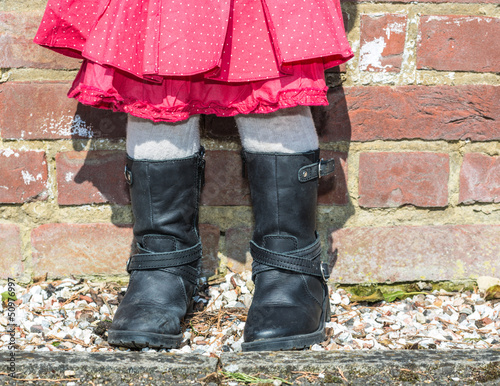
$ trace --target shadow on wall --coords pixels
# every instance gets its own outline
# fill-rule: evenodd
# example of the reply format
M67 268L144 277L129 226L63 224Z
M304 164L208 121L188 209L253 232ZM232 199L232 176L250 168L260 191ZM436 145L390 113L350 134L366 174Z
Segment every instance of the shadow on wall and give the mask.
M59 197L72 196L72 204L82 205L106 203L111 205L111 222L119 227L130 226L124 218L123 206L130 203L129 191L124 176L124 169L126 158L126 152L122 150L113 150L113 146L108 146L108 142L101 144L102 139L117 141L125 138L127 117L125 113L115 113L109 110L97 109L79 103L73 121L72 135L73 147L76 151L63 155L67 158L64 163L72 175L71 180L58 173L58 181ZM61 189L73 190L73 194L61 194ZM70 204L63 202L59 199L59 204Z
M328 158L335 158L336 166L333 177L329 176L321 179L319 189L320 229L323 243L328 246L328 251L324 251L324 256L327 256L330 271L331 273L337 261L338 255L338 250L329 250L331 243L330 234L333 229L340 229L355 212L354 207L350 199L348 188L347 163L349 146L351 139L351 124L344 89L336 86L328 91L329 106L312 107L312 113L321 143L328 143L336 145L339 141L342 145L339 151L322 151Z

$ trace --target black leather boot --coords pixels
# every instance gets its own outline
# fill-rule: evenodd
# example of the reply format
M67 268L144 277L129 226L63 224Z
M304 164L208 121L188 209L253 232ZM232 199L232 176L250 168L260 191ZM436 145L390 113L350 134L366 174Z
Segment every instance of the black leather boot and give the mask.
M127 264L127 270L130 274L130 281L125 295L119 306L108 332L108 342L113 345L135 348L151 347L156 348L168 348L177 347L182 340L181 323L192 303L192 297L197 285L199 274L199 263L202 253L200 238L198 232L198 205L204 170L204 148L199 153L187 158L163 161L147 161L128 159L125 174L130 187L132 208L135 219L133 230L137 253L131 256Z
M243 351L269 351L299 349L321 342L325 339L325 322L330 320L330 309L327 283L328 271L326 264L321 264L321 247L315 228L318 182L318 177L333 172L334 160L319 161L319 150L309 152L296 154L278 154L243 152L243 159L247 166L255 223L254 233L250 248L253 259L252 276L255 286L253 301L249 310L244 332Z

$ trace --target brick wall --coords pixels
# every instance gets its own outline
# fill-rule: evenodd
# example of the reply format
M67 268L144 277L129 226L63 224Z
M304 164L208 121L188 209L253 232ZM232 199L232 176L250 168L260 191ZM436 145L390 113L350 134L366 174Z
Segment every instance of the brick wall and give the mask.
M333 281L346 283L375 281L446 280L500 274L500 22L499 0L382 1L377 2L343 1L346 25L356 57L346 65L327 73L330 106L313 109L324 157L335 157L338 166L335 175L321 180L317 227L325 245L324 257L333 264ZM125 116L76 104L65 95L80 63L31 44L46 1L3 0L0 9L0 277L14 276L26 280L49 272L49 276L122 274L130 251L132 218L126 186L123 179ZM204 245L204 272L209 275L215 272L220 260L234 271L249 268L248 242L252 225L248 185L241 175L240 147L234 120L206 116L203 123L203 144L208 148L206 178L201 211L201 232Z

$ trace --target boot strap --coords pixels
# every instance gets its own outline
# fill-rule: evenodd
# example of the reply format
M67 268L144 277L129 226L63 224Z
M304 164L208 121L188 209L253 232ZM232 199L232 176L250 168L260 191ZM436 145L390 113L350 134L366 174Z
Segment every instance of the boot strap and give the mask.
M335 167L335 163L334 159L325 160L321 159L320 161L313 164L307 165L299 169L298 174L298 178L300 182L305 182L325 176L332 173Z
M186 249L176 251L159 253L147 251L138 245L138 249L143 253L136 254L130 257L127 263L127 272L130 272L134 270L141 270L158 269L184 266L199 260L202 256L202 252L201 241L194 246Z
M328 268L327 264L321 262L321 245L318 237L315 242L309 246L301 249L285 253L275 252L258 246L255 242L251 241L250 246L251 254L257 265L253 271L254 275L265 270L269 267L282 269L304 274L321 277L326 281L329 277Z
M192 284L196 286L198 283L199 273L199 269L189 265L185 265L183 266L179 266L166 268L162 268L161 270L173 274L182 278L188 281Z

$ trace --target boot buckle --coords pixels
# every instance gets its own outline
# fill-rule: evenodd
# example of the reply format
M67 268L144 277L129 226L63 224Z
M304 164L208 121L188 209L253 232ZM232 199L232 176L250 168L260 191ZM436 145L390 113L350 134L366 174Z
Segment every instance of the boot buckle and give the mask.
M335 166L335 162L333 158L325 161L322 157L318 164L318 177L320 178L327 175L331 174L334 170Z
M325 283L327 282L330 276L328 271L328 266L326 263L322 263L320 264L320 268L322 276L322 277Z
M129 170L128 165L125 165L124 173L125 179L128 185L132 185L133 180L132 179L132 173L130 169Z

